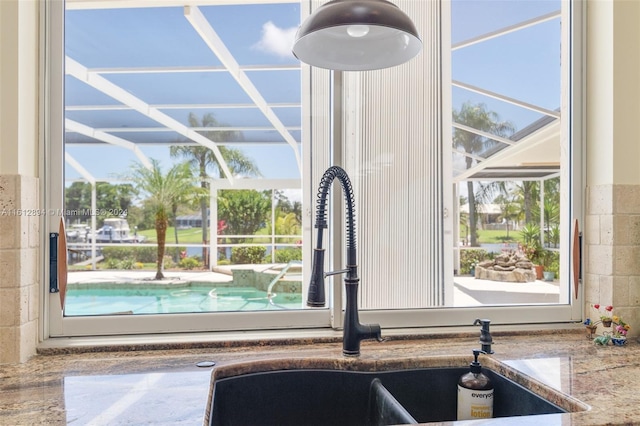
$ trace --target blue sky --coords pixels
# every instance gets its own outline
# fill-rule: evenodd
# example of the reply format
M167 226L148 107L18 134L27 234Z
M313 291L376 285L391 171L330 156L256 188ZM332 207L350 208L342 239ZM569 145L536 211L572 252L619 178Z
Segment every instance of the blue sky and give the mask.
M111 10L84 10L68 11L66 17L66 54L88 68L208 66L219 66L220 62L198 35L183 15L183 9L167 7ZM560 72L559 18L506 36L453 52L453 78L551 109L559 108L560 90ZM300 7L296 4L201 7L201 11L241 65L298 64L290 52L290 46L299 21ZM189 103L251 103L250 99L227 73L103 74L109 80L150 104ZM560 9L560 0L512 1L454 0L452 4L452 43ZM69 145L67 151L99 179L121 175L137 157L122 148L101 145L97 147ZM283 142L279 144L242 145L243 151L256 162L263 176L271 178L299 178L292 149ZM268 102L299 102L301 86L299 71L247 72L253 83ZM137 112L120 110L97 113L93 111L68 111L67 117L90 126L100 128L155 127L157 123ZM465 101L482 102L520 128L539 118L539 114L458 89L453 90L453 103L456 108ZM212 112L220 123L230 126L269 126L268 120L257 109L199 109L192 111L200 115ZM66 104L70 106L87 105L117 105L117 101L71 77L67 77ZM138 132L114 132L117 136L140 142L142 151L148 156L169 164L168 148L143 144L157 140L182 140L179 135L169 132L142 133ZM274 112L287 127L299 128L301 121L299 108L275 108ZM244 131L244 139L257 142L282 141L282 136L272 131ZM190 109L165 109L166 114L186 125ZM84 136L68 134L69 140L87 140ZM79 176L67 166L66 179ZM299 142L302 132L294 129L290 133Z
M453 79L499 93L552 110L560 108L560 18L556 19L455 51L452 55L452 69ZM487 1L467 0L453 0L452 5L452 40L453 44L543 15L560 10L560 0L517 1L491 0ZM502 118L512 121L519 130L542 116L540 114L459 89L453 89L454 108L466 100L486 103L490 110L498 112Z
M144 8L138 9L68 11L66 17L66 55L89 68L209 66L221 66L220 62L184 17L182 8ZM240 65L298 65L290 51L290 44L299 22L300 9L298 4L202 7L200 9ZM251 99L227 73L194 73L118 74L102 74L106 78L149 104L252 104ZM241 149L256 162L263 176L277 178L297 178L299 174L292 149L276 131L243 131L245 140L258 142L281 141L276 145L244 144ZM132 153L118 147L102 146L68 145L68 152L99 178L121 175L136 158ZM274 72L247 72L254 85L269 103L300 103L300 72L293 70ZM267 127L271 124L258 109L228 108L192 109L162 109L166 114L184 124L188 124L188 114L193 112L200 117L211 112L221 124L236 127ZM158 123L133 110L113 111L68 111L66 117L95 128L134 127L156 127ZM66 79L66 104L71 106L88 105L118 105L117 101L68 75ZM114 132L116 136L137 142L184 140L182 136L169 132L140 133L130 132ZM289 131L296 140L300 140L300 108L274 108L281 122L293 129ZM148 156L169 164L168 148L140 144L141 150ZM68 133L67 140L88 140L85 136ZM77 178L75 171L67 167L67 178Z

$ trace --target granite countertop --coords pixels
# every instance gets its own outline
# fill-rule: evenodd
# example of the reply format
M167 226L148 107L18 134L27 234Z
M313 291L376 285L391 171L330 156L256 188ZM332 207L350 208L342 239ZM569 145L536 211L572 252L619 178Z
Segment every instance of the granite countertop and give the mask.
M342 357L340 340L328 339L318 342L287 340L266 340L240 343L222 342L197 345L140 345L77 347L70 349L48 349L24 364L0 366L0 424L19 425L109 424L200 425L205 417L212 373L220 377L258 369L328 366L355 369L421 366L434 365L465 365L472 360L471 349L478 347L477 334L457 334L395 337L385 343L363 342L361 356L355 359ZM483 365L508 375L519 372L517 380L552 399L569 395L561 402L578 411L567 414L544 415L545 420L556 424L595 425L640 424L640 344L631 339L625 347L595 346L581 327L571 330L541 331L521 333L493 331L495 354L482 358ZM497 420L490 423L513 425L540 424L540 415ZM214 361L215 367L197 367L200 361Z

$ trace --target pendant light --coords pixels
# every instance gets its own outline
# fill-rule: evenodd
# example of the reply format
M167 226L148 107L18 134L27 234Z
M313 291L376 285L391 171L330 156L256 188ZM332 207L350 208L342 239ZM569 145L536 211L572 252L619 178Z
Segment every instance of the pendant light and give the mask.
M393 3L385 0L333 0L321 6L304 21L298 30L293 47L293 53L301 61L316 67L336 70L351 71L372 70L390 67L404 63L416 56L422 48L422 43L411 19Z

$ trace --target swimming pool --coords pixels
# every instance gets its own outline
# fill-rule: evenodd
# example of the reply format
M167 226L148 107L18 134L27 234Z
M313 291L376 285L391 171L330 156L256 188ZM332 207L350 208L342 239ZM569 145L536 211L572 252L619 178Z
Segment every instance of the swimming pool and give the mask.
M284 310L286 309L302 309L301 293L286 293L269 295L264 291L251 287L237 287L194 284L179 286L150 287L123 285L107 285L99 284L88 286L69 286L65 300L64 316L76 316L118 314L192 313L197 312Z

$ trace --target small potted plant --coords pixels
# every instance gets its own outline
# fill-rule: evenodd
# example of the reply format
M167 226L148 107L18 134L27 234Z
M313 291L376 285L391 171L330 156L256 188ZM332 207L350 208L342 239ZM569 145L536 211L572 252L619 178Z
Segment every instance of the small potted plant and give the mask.
M603 308L604 312L601 313L600 318L604 327L610 327L612 324L613 320L612 316L613 306L609 305ZM594 304L593 307L600 312L601 305L597 304Z
M587 318L583 323L588 331L587 338L593 339L597 330L597 324L592 322L590 318Z
M521 248L522 253L528 260L532 262L536 275L536 279L540 280L543 279L543 274L544 268L541 256L542 251L538 243L532 243L524 244Z
M613 328L611 340L614 345L619 346L626 345L627 333L630 328L630 326L622 320L622 318L614 315L612 318L613 324Z
M473 261L470 265L470 275L475 277L475 271L477 266L479 262L477 261Z
M601 309L601 304L593 304L592 307L599 312L600 320L595 322L588 318L583 322L588 332L588 337L592 339L596 332L598 324L602 324L605 328L611 327L613 320L612 314L613 306L609 305ZM606 335L607 338L605 344L609 341L610 336L608 332Z
M557 253L551 250L544 249L540 251L539 257L540 261L543 266L543 275L545 281L552 281L555 279L556 271L557 269L553 268L555 262L556 264ZM559 266L558 264L554 266Z

